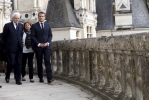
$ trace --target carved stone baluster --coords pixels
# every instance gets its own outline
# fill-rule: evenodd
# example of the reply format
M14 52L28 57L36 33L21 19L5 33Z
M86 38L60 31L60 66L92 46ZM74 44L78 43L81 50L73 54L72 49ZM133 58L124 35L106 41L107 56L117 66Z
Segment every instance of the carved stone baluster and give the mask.
M105 61L106 73L107 74L105 88L106 88L106 92L109 92L112 87L113 87L112 74L112 69L110 63L111 63L110 60L111 62L110 54L106 51L105 57Z
M91 82L94 86L97 82L98 74L97 59L97 51L92 51L91 56L91 68L92 66L91 71L91 75L92 77Z
M134 58L135 58L136 64L135 62L136 65L135 70L136 68L136 73L135 74L137 75L133 76L136 78L136 87L135 90L136 88L135 92L136 90L135 100L143 100L142 86L142 75L141 68L142 70L141 61L141 55L140 57L137 53Z
M98 66L99 64L98 72L98 76L99 80L98 78L99 84L99 89L102 89L106 82L106 76L104 63L105 59L104 61L104 54L101 50L99 57L98 55Z
M80 73L80 80L82 80L82 82L85 78L85 54L84 50L81 50L80 53L80 71L79 69Z
M37 62L35 53L34 52L33 64L33 68L35 73L37 73Z
M58 52L58 57L57 58L58 62L57 60L58 64L58 70L57 70L59 75L60 74L63 72L63 68L62 55L62 51L60 49Z
M114 96L117 97L118 97L118 96L122 91L121 81L122 79L121 80L122 75L121 68L122 67L121 63L121 59L120 52L119 51L115 53L114 60L114 66L113 70L114 78L114 89L113 93L114 91Z
M90 68L89 65L90 67L89 62L89 51L88 50L84 50L84 54L85 66L85 81L90 82Z
M52 53L51 61L51 65L53 73L55 73L56 75L57 71L57 55L55 50L53 50Z
M65 75L69 75L69 50L63 50L62 53L63 57L62 55L63 68L63 74Z
M73 55L73 50L69 50L69 76L73 76L74 74L74 68Z
M79 61L80 63L79 59L80 61L79 56L80 58L79 51L77 49L76 52L75 64L74 68L76 69L74 71L75 75L74 73L75 77L78 77L79 75Z
M125 75L126 83L125 90L125 94L123 99L126 100L130 100L132 97L132 89L131 85L132 81L131 83L132 79L131 77L132 77L131 71L131 67L129 66L131 66L130 61L131 57L128 55L126 55L125 62L126 66L125 67L125 73L126 71Z

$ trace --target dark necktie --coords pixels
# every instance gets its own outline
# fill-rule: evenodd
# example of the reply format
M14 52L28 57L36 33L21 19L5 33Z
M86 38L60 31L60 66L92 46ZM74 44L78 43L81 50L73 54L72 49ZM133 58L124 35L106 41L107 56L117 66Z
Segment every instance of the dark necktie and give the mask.
M18 24L16 24L16 29L18 32Z
M44 33L44 31L43 22L42 24L41 22L41 28Z

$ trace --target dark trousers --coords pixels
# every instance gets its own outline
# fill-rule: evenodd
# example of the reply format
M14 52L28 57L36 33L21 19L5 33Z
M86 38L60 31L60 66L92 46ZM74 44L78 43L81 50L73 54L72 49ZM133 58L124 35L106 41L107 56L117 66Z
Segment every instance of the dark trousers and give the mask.
M28 60L29 74L29 79L33 79L33 59L34 53L23 53L22 62L22 76L23 78L26 74L25 67L26 69L26 61Z
M12 70L13 69L14 69L15 77L16 82L19 82L21 79L21 73L22 59L22 51L18 50L16 53L6 52L7 64L6 78L9 79L10 79L10 74Z
M46 69L46 75L48 80L52 79L52 73L50 60L50 56L51 50L47 49L43 49L39 51L34 52L36 53L37 64L38 72L38 76L41 80L43 77L43 69L42 64L43 58L44 56L44 61Z

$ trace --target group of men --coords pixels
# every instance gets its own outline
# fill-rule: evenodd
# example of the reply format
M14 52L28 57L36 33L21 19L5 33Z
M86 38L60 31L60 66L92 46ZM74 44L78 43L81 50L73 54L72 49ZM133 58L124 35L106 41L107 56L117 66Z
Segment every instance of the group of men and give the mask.
M22 58L23 42L22 44L23 30L23 24L19 23L20 19L20 13L16 12L12 14L12 22L8 23L5 24L3 31L3 37L2 35L5 50L7 61L7 68L5 80L8 84L10 80L10 74L12 70L13 68L14 70L16 84L20 85L22 84L21 79L21 74ZM50 83L54 81L53 76L52 78L52 73L50 61L51 47L52 33L51 28L49 24L45 22L45 13L43 12L39 12L38 15L38 19L39 21L35 23L31 26L31 32L32 48L35 53L37 61L37 65L38 71L39 82L43 83L44 82L43 77L43 70L42 65L43 57L44 55L44 61L46 69L47 82Z

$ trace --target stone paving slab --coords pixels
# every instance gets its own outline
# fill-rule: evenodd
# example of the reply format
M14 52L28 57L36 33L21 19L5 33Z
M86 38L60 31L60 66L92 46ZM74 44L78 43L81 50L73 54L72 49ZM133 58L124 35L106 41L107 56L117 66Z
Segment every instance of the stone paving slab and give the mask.
M16 85L12 74L11 73L10 82L8 83L6 83L4 77L5 79L5 75L3 74L1 74L0 79L0 85L2 85L2 88L0 88L0 100L99 100L98 98L94 97L91 93L87 92L78 86L60 80L56 80L48 86L47 81L45 77L44 78L45 83L39 83L39 80L37 76L34 76L35 83L30 83L27 75L26 77L27 81L23 81L22 84L23 85Z

